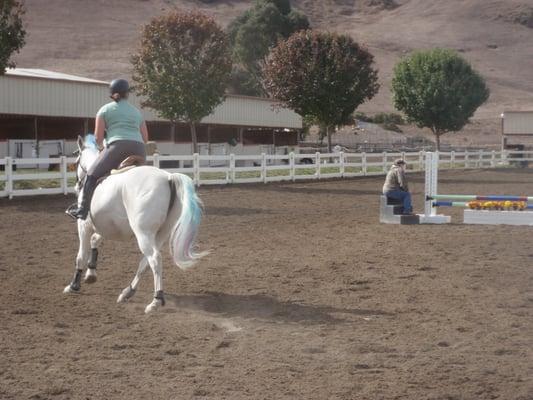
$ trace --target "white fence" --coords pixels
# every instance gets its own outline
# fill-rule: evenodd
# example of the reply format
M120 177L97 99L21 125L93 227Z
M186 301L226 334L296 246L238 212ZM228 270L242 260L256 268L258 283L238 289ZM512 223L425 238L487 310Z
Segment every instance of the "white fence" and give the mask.
M409 170L424 170L424 151L413 153L325 153L305 154L292 153L285 155L201 155L197 154L185 156L180 155L154 156L148 158L148 163L171 172L187 173L194 181L196 185L288 181L311 179L342 178L385 174L394 160L398 158L406 159ZM59 158L0 158L0 197L6 197L48 194L73 193L76 176L75 169L76 158L63 156ZM503 151L477 151L473 152L439 152L439 168L491 168L511 165L522 162L533 161L533 152ZM48 165L50 170L43 172L37 168L26 168L30 166L37 166Z

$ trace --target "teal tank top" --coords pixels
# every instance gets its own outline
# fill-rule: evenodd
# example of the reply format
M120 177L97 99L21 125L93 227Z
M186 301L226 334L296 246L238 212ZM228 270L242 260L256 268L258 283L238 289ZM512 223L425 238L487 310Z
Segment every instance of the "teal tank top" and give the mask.
M127 100L123 99L118 102L111 102L101 107L96 116L104 119L106 127L106 140L107 144L120 140L131 140L143 143L142 136L140 132L140 127L143 120L142 115L138 109L130 104Z

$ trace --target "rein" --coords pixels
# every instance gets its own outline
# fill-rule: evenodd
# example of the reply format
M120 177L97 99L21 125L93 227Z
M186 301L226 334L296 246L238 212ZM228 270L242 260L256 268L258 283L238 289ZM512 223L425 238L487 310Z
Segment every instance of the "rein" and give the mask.
M87 178L88 172L88 171L81 163L81 151L77 158L76 163L76 182L78 186L78 190L82 190L81 189L84 185ZM82 168L81 169L85 174L84 178L82 179L81 180L78 174L78 168Z

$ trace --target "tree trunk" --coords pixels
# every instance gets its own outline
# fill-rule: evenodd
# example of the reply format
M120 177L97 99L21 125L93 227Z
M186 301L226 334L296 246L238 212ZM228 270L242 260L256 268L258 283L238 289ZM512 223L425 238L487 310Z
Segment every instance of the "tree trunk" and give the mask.
M193 147L193 154L198 153L198 143L196 129L196 123L194 122L190 122L191 136Z
M435 136L436 140L436 151L440 151L440 138L441 132L438 130L434 128L431 128L432 131Z
M326 126L326 133L328 141L328 153L330 153L332 152L331 141L331 136L329 128L329 126Z

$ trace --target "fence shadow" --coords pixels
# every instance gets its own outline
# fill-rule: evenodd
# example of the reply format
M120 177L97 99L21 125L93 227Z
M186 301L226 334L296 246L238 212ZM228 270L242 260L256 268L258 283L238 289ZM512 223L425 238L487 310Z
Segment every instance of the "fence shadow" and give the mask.
M341 315L362 316L393 316L394 314L379 310L355 309L344 309L326 306L305 305L291 302L282 302L272 297L263 295L235 295L216 292L208 292L203 294L193 295L179 295L165 294L168 305L175 308L206 312L226 317L239 317L247 319L259 319L274 322L283 322L307 324L316 324L333 323L337 324L347 322Z

